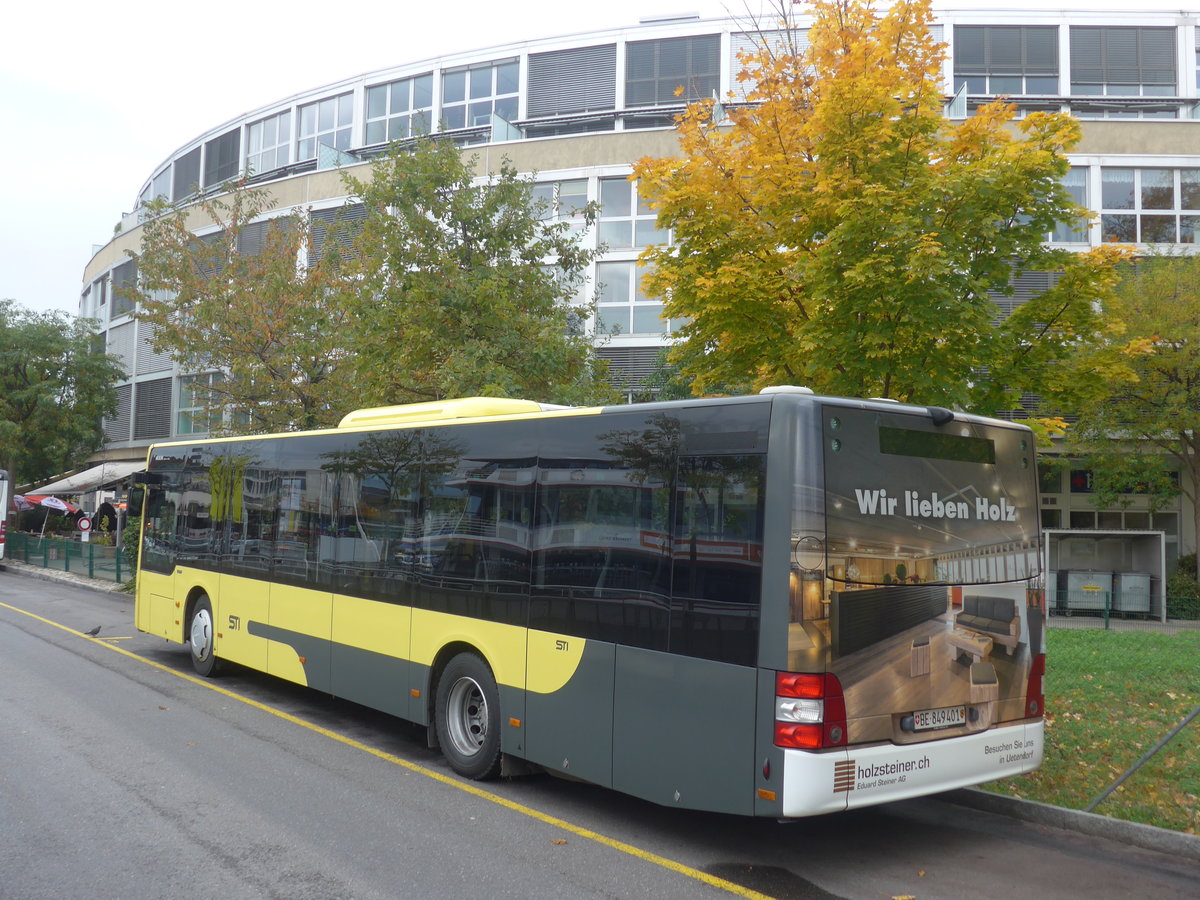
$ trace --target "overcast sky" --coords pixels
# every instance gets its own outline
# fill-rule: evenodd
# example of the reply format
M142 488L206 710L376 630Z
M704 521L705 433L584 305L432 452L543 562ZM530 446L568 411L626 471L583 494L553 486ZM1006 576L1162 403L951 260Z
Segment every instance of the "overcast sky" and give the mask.
M132 211L137 193L154 168L185 143L229 119L298 92L366 72L437 56L528 39L637 24L641 16L682 10L720 17L728 6L720 0L605 0L598 2L531 0L503 3L478 0L337 3L296 0L287 3L222 0L128 0L115 4L70 1L54 4L34 0L6 8L0 78L0 295L33 309L76 312L83 273L95 245L105 244L123 213ZM732 0L728 8L744 10L742 0Z
M635 25L642 16L693 11L707 18L763 10L764 0L522 0L508 3L481 0L335 3L298 0L286 3L237 0L127 0L113 4L67 0L58 4L36 0L11 5L5 10L3 47L0 53L0 295L36 310L60 309L75 314L84 270L95 246L105 244L123 213L132 211L138 191L153 169L183 144L234 117L299 92L362 73L437 56L523 40ZM1025 0L965 1L943 6L1025 6ZM1093 8L1111 5L1105 0L1093 0ZM1194 7L1197 0L1182 0L1181 7Z

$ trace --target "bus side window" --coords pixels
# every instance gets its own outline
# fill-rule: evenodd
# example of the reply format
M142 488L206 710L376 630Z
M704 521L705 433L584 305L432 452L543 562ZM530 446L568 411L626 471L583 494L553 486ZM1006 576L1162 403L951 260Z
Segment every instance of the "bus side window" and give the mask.
M753 454L740 455L681 457L679 462L673 552L671 651L746 665L756 661L761 584L764 456Z

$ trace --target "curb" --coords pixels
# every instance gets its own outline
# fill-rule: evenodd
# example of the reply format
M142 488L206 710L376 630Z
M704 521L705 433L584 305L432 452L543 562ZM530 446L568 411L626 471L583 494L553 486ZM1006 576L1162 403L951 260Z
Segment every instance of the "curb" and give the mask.
M1200 862L1200 837L1158 827L1112 818L1102 815L992 793L978 789L968 788L948 792L939 796L948 802L1021 820L1103 838L1167 854L1183 859L1190 859Z
M122 593L123 584L89 577L80 574L45 568L10 559L5 559L0 562L0 571L7 570L13 573L23 575L45 581L67 583L101 592L114 593Z

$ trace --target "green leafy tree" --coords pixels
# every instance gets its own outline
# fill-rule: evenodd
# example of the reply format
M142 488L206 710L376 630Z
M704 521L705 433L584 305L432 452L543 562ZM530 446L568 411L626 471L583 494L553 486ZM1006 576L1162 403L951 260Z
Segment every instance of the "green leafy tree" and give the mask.
M550 221L532 193L532 185L505 160L497 173L478 180L473 173L477 160L465 161L453 141L424 138L408 149L396 146L373 162L369 178L344 177L350 193L364 203L367 215L353 241L353 264L358 290L353 296L349 336L363 405L411 402L459 396L508 396L571 404L612 400L614 396L584 326L588 310L573 303L595 252L579 245L567 223ZM596 212L590 205L583 214L590 225Z
M1074 403L1079 419L1069 428L1067 448L1093 470L1094 501L1102 507L1127 504L1131 493L1150 494L1156 506L1183 492L1191 509L1196 534L1200 534L1200 505L1196 491L1200 481L1200 257L1189 255L1149 256L1128 267L1111 304L1126 328L1121 336L1080 349L1070 375L1077 388Z
M1073 254L1047 249L1043 240L1058 222L1075 222L1086 212L1073 204L1060 183L1069 166L1065 154L1080 138L1079 126L1069 115L1037 113L1016 120L1012 105L994 102L957 125L944 118L941 77L942 47L931 37L929 0L900 0L881 14L863 0L814 0L808 47L798 50L784 9L780 31L761 30L761 49L743 60L750 104L716 113L713 101L692 105L678 122L681 157L640 160L634 174L675 243L646 250L646 290L664 298L666 316L686 321L672 358L700 393L720 384L799 383L829 393L886 397L994 412L1013 408L1022 392L1050 393L1061 370L1053 364L1104 326L1094 304L1111 288L1115 249ZM1014 271L1061 271L1057 284L1004 320L989 292L1008 292Z
M119 364L97 347L90 321L71 318L60 312L33 313L10 299L0 300L0 467L8 470L15 484L41 482L76 467L104 442L100 419L116 410L115 384L122 374Z
M186 372L219 372L203 398L213 421L243 434L332 426L354 405L353 372L345 339L349 319L342 293L346 288L337 233L325 235L324 253L317 253L313 226L305 214L269 217L274 204L266 192L235 181L224 194L186 207L157 203L145 224L137 259L140 284L132 291L139 304L138 318L155 325L154 346L169 353ZM198 238L192 230L210 222L220 229Z

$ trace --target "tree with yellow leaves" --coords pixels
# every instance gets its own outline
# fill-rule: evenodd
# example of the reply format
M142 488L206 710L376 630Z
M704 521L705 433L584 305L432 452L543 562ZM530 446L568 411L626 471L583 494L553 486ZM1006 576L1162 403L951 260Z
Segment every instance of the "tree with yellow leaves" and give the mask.
M1074 205L1060 183L1069 168L1065 154L1079 139L1078 123L1065 114L1034 113L1017 120L1013 105L997 101L957 124L944 117L941 77L942 47L932 38L929 0L901 0L881 14L863 0L813 0L806 47L783 7L779 31L758 30L759 50L743 59L748 102L717 114L714 101L693 104L678 122L681 156L639 161L634 174L674 241L645 252L647 292L663 296L666 316L687 321L672 358L701 394L719 385L803 384L825 393L887 397L993 413L1013 408L1022 392L1052 393L1059 358L1102 326L1095 303L1112 287L1115 249L1072 255L1043 244L1057 223L1077 221L1087 212ZM992 293L1008 291L1015 271L1061 271L1057 284L1004 319Z

